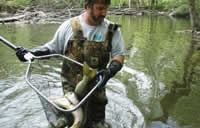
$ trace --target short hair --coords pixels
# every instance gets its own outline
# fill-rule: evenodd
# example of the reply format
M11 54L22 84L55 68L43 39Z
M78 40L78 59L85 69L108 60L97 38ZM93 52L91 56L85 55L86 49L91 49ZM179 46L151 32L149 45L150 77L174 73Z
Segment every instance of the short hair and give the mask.
M87 6L93 7L92 6L96 3L103 3L107 5L110 5L111 4L111 0L85 0L85 8L87 8Z

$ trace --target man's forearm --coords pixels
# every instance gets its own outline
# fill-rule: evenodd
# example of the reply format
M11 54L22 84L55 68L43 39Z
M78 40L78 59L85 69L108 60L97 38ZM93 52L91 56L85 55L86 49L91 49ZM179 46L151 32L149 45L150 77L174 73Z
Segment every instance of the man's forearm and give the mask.
M124 56L116 56L111 59L114 60L115 60L121 63L122 67L124 63Z
M37 47L30 50L31 53L36 56L39 56L51 54L49 49L47 48L49 47L43 46L39 46L41 47Z

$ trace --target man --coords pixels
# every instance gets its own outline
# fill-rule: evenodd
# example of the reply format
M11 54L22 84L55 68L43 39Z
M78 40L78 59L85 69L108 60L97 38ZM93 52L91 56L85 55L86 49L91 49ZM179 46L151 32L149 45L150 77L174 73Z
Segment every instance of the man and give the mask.
M105 93L105 89L104 87L108 80L112 77L122 68L124 61L125 51L125 47L123 39L118 24L113 24L105 18L107 13L107 9L110 4L110 0L85 0L85 12L79 16L70 19L66 21L60 26L55 35L53 40L41 47L32 50L31 53L36 56L50 54L54 53L63 54L73 59L82 63L86 62L90 67L99 69L95 78L98 80L98 76L102 76L103 80L102 84L89 100L84 107L85 115L87 115L87 120L84 128L102 127L100 128L107 127L106 123L104 122L105 116L105 107L107 103L107 99ZM63 63L62 74L62 78L63 92L65 93L70 91L74 91L76 85L82 78L82 68L77 66L72 63L66 61ZM18 58L22 61L26 61L24 56L28 51L22 48L18 48L17 54ZM111 62L107 68L109 61L111 55ZM79 96L80 99L84 97ZM95 124L95 126L92 125Z

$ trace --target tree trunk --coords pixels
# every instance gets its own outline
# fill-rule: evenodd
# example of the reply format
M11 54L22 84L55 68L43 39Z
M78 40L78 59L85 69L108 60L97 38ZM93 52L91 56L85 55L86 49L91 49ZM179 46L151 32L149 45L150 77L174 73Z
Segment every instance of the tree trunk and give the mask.
M199 18L197 14L197 12L195 8L195 0L189 0L190 15L190 18L193 31L200 31L200 27Z
M129 8L133 8L133 0L129 0Z
M7 18L3 18L1 19L0 17L0 23L4 23L3 24L8 22L12 22L19 21L19 20L24 18L26 15L19 15L21 16L16 16Z
M155 0L151 0L150 3L150 9L152 10L154 8L155 4Z
M140 0L137 0L137 8L141 7L140 6Z
M142 7L145 7L145 3L144 0L141 0L141 3Z

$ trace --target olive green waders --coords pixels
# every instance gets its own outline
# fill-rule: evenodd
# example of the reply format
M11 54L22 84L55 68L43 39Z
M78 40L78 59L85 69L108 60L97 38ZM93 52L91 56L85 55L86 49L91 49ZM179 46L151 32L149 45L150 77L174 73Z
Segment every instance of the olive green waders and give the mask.
M106 34L106 40L101 42L91 41L86 40L83 36L82 29L79 18L77 17L71 19L73 34L74 32L74 40L69 40L66 51L66 56L67 56L81 63L86 62L91 68L95 68L99 70L106 68L107 63L108 65L109 59L109 54L110 50L109 39L108 35L109 31ZM105 88L100 88L94 92L92 96L91 95L87 102L83 107L84 109L84 118L87 118L86 125L84 128L88 128L92 122L96 122L101 121L105 119L105 107L107 103L107 98L105 92ZM83 68L78 65L68 61L64 61L63 63L62 74L62 84L64 93L68 92L69 91L74 91L77 84L83 77ZM88 83L88 92L94 86L91 81L89 85ZM79 99L82 99L83 97L78 96Z

